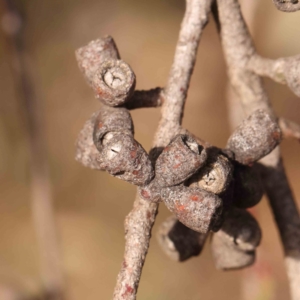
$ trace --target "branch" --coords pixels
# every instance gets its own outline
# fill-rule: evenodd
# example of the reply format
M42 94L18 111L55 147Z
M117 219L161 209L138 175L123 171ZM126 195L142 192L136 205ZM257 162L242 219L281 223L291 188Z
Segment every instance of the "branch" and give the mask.
M248 62L247 67L250 71L257 74L257 75L264 76L268 77L272 79L276 82L283 84L287 84L290 89L300 98L300 55L285 58L281 58L274 60L262 57L256 54L250 58Z
M25 125L28 145L30 150L31 182L31 202L33 218L40 254L40 258L42 278L44 286L44 291L48 298L52 300L60 300L64 298L64 282L60 254L56 232L56 226L54 218L53 203L50 180L48 170L46 147L44 136L43 118L40 108L40 99L38 99L27 52L25 47L23 27L24 27L22 15L16 5L16 1L6 0L4 3L3 28L6 35L6 41L9 52L12 75L15 82L16 90L19 102L21 116Z
M221 27L221 34L223 47L229 72L229 76L231 84L239 97L243 107L248 116L254 111L261 108L274 115L274 113L262 84L261 78L246 68L251 58L255 56L256 52L241 13L239 5L236 0L217 0ZM267 195L269 199L281 237L285 252L287 273L290 280L290 289L293 300L300 299L300 288L299 284L300 280L300 217L291 191L286 177L280 156L279 148L277 148L261 161L263 170L262 175Z
M142 90L140 91L138 90L133 93L133 95L125 105L126 108L130 110L140 108L156 107L160 107L163 103L163 100L161 96L163 89L158 87L153 89L147 90Z
M296 139L300 141L300 125L296 123L286 119L280 118L279 121L279 125L282 131L284 139L285 138L292 138Z
M183 110L189 85L190 80L195 63L197 50L202 31L207 22L212 0L187 0L186 12L182 23L173 63L166 87L162 94L163 99L162 116L153 143L153 150L157 150L161 147L166 146L175 135L179 132L183 114ZM121 269L118 276L113 298L115 300L132 300L136 299L136 295L142 271L149 245L151 234L158 208L158 204L148 202L142 199L137 195L135 200L133 209L126 218L125 223L125 238L126 240L124 258ZM152 151L152 159L154 160L158 151Z
M286 12L294 12L300 10L300 2L297 0L273 0L273 2L277 8L278 9L281 11Z

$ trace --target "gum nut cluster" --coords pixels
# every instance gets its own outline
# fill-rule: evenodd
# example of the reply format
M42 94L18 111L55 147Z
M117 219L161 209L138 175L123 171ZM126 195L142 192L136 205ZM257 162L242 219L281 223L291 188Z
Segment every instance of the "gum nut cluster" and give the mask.
M75 52L79 67L98 100L102 101L102 107L85 124L79 135L77 142L76 159L85 166L99 170L106 170L109 174L138 186L140 197L146 201L163 202L174 215L163 223L158 236L160 244L169 257L178 261L183 261L200 253L210 231L214 231L211 246L216 267L224 270L241 268L252 264L255 258L255 249L259 244L261 236L259 225L246 209L257 204L263 195L263 190L256 169L256 162L269 153L281 142L281 132L276 119L263 110L255 111L239 125L229 138L225 149L220 149L210 145L183 129L157 154L150 157L141 145L134 138L134 128L129 109L135 86L135 76L129 65L122 61L113 39L109 37L93 41Z

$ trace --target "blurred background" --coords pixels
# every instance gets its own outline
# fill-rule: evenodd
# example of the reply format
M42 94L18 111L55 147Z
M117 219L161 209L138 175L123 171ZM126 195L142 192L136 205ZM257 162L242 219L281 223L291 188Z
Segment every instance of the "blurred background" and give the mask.
M99 106L77 66L74 51L92 40L107 34L113 35L123 59L131 65L137 76L137 89L147 89L165 84L172 61L185 4L183 0L146 1L98 0L22 0L26 15L25 32L25 43L36 75L35 84L41 106L54 205L67 289L68 300L80 300L111 299L116 279L122 260L124 248L124 234L123 221L132 206L136 188L105 173L90 170L75 162L74 157L76 137L84 123ZM254 212L262 227L263 239L258 251L258 262L255 266L242 271L222 272L215 270L208 243L200 256L183 263L169 261L159 247L155 236L159 225L170 214L164 206L160 207L138 294L138 300L152 300L245 299L245 294L251 299L288 299L288 284L284 268L282 248L267 201L263 199ZM29 294L38 290L41 283L37 242L31 210L30 197L30 165L28 145L21 116L21 109L11 71L5 37L1 31L0 43L0 259L0 299L7 300L4 296L16 289ZM212 18L201 39L197 62L188 95L183 125L201 138L221 147L225 145L230 132L226 102L226 89L227 79L225 65L218 35ZM287 14L277 11L270 0L260 1L252 0L254 7L243 6L256 45L259 53L270 58L300 54L300 13ZM284 86L277 85L266 78L265 85L277 114L300 123L300 101ZM137 140L149 151L160 114L160 109L141 109L132 112ZM300 146L297 141L287 140L282 143L282 150L288 175L299 206L300 202Z

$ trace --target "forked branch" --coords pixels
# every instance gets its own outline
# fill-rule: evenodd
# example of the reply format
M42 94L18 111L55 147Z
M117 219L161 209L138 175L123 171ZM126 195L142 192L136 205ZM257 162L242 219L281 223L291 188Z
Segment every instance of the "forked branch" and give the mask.
M188 88L195 63L197 50L202 31L208 20L212 0L186 0L186 10L180 31L174 59L166 87L162 94L163 103L162 110L162 116L153 143L152 159L155 160L160 148L166 146L175 135L179 132ZM137 195L135 200L133 209L126 218L125 223L125 249L124 258L121 269L118 276L113 299L118 300L124 299L129 300L135 300L144 262L147 254L151 235L151 230L153 226L157 212L158 204L148 202L142 199Z

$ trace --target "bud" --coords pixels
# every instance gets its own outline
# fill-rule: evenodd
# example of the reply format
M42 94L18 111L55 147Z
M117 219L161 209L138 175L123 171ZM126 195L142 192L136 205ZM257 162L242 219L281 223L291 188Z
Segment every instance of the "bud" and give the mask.
M162 223L159 229L157 236L158 241L161 247L164 252L169 258L173 260L182 262L194 256L198 256L201 252L208 234L199 233L187 227L178 221L175 216L171 216Z
M220 198L214 194L203 190L199 188L191 188L183 186L178 186L174 187L161 189L161 197L168 209L176 216L179 221L189 228L198 232L205 234L217 224L222 213L222 202Z
M178 134L174 138L158 157L156 161L155 167L156 179L158 184L163 187L169 186L173 186L181 183L194 174L204 163L207 157L206 150L196 142L193 138L188 135L184 135Z
M281 141L281 131L277 123L276 119L262 109L257 110L253 113L239 125L230 137L227 144L227 148L234 152L235 156L235 160L241 163L246 165L250 165L262 158L272 151Z
M151 162L148 155L140 144L130 135L119 132L115 132L105 135L108 137L104 141L101 149L102 167L112 175L116 177L136 185L143 185L148 183L153 178L154 174Z
M205 190L216 194L220 194L226 191L232 179L233 168L232 164L229 159L216 150L211 150L211 148L207 149L208 154L208 158L204 166L195 174L188 180L187 185L193 187L199 187Z
M135 75L130 66L121 60L107 59L100 65L93 78L92 82L92 86L95 93L96 97L104 103L110 106L119 106L125 103L132 95L134 91L135 87Z
M123 108L115 108L107 106L103 106L99 112L95 122L94 128L93 135L94 142L99 151L102 151L102 143L105 136L108 140L111 133L116 132L132 135L134 130L131 116L127 109Z
M92 41L87 45L78 49L75 53L79 68L82 72L84 74L85 78L90 86L92 85L93 78L100 65L107 59L112 59L116 60L120 58L116 45L112 37L108 36Z
M255 166L251 167L246 166L236 163L234 170L234 184L233 199L235 207L244 208L249 208L254 206L259 203L262 198L264 192L260 177L260 175L256 170Z

